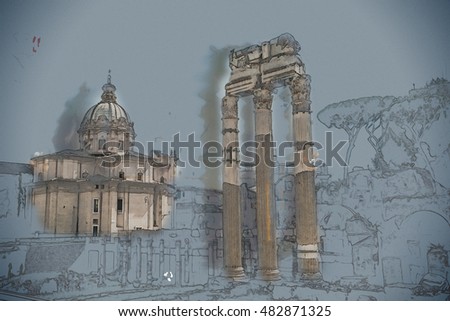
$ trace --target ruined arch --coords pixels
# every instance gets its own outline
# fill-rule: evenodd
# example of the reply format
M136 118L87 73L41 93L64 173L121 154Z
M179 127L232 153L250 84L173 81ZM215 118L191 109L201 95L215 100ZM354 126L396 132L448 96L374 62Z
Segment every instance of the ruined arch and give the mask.
M431 246L439 244L443 246L446 251L450 251L450 225L448 219L443 215L437 212L430 210L419 210L408 214L404 220L398 225L398 230L394 231L390 236L385 237L383 249L383 267L385 283L390 284L398 283L413 284L418 284L422 277L428 272L427 253Z

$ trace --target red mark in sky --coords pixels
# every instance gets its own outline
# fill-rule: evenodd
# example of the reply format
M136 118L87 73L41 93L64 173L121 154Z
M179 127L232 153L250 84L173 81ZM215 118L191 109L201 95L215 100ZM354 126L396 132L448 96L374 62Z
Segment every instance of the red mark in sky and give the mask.
M33 39L33 44L36 44L37 46L37 47L33 46L32 50L35 54L37 52L37 48L39 47L41 38L36 36L34 36Z

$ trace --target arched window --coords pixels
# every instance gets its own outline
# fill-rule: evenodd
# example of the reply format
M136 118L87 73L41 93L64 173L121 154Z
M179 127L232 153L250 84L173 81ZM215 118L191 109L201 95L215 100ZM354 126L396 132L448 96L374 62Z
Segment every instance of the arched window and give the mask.
M105 145L106 141L105 139L99 139L98 144L98 149L105 149Z
M142 172L138 172L137 175L137 180L139 181L143 181L143 173Z
M87 179L89 175L88 171L86 170L84 170L82 174L82 177L83 179Z
M121 170L119 173L119 178L121 179L125 179L124 172Z

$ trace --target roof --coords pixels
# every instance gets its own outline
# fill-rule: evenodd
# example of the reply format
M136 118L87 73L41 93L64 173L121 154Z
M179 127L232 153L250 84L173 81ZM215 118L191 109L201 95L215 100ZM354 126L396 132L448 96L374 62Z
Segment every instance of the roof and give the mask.
M91 155L85 151L80 149L78 150L66 149L53 153L49 154L45 154L33 157L32 159L46 158L49 157L68 156L67 157L73 156L84 157L91 157Z
M0 161L0 174L5 174L18 175L22 173L32 175L33 173L33 166L29 164L22 163L6 162Z
M104 155L98 154L100 155L91 154L84 150L80 149L78 150L67 149L49 154L40 155L32 158L33 159L45 158L52 157L79 157L94 158L110 156L111 155ZM131 150L126 152L126 154L132 157L138 157L153 158L152 154L148 155L144 154ZM165 156L167 157L174 158L174 156L164 153L158 150L153 150L154 155L157 157L161 157ZM27 165L26 163L21 165ZM15 162L11 164L16 164Z
M102 101L92 107L87 111L85 115L82 124L88 121L97 120L99 117L104 116L110 121L114 120L118 120L124 117L129 123L130 119L128 114L124 108L116 102L108 101L109 102Z
M103 91L100 102L90 108L86 113L83 119L81 124L80 129L90 122L103 121L106 119L110 122L119 120L124 119L130 124L130 118L127 112L122 106L117 103L117 98L115 94L116 88L111 82L111 76L109 73L107 83L103 85L102 89Z

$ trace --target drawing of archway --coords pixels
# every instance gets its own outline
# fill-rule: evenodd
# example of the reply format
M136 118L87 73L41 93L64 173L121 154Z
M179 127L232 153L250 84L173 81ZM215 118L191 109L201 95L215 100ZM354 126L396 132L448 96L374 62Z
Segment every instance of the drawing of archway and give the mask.
M436 245L438 244L443 245L445 250L450 251L450 222L442 215L434 211L426 210L421 210L410 213L400 224L399 229L384 242L382 259L384 283L390 285L399 283L410 284L418 284L422 277L428 272L427 265L427 252L430 248L432 244Z
M378 232L377 227L354 210L346 206L340 205L325 205L321 204L319 208L319 222L321 229L321 241L323 276L324 280L335 282L342 278L368 279L370 281L374 281L381 273L378 268L379 264L379 249Z

